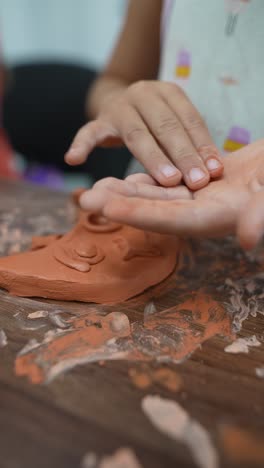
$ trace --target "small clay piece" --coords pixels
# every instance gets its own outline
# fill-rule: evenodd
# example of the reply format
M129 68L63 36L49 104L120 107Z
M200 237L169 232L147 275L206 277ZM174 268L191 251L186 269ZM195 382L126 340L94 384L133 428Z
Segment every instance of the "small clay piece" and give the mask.
M110 222L105 218L80 210L78 223L70 232L62 236L54 235L32 239L32 251L6 257L0 259L0 286L6 289L13 295L28 297L43 297L52 299L106 303L123 301L141 293L146 289L161 282L172 273L176 265L180 248L180 241L174 237L140 231L134 228ZM77 203L78 193L76 193L73 200Z
M167 367L163 367L156 369L154 369L148 366L143 366L140 368L131 368L129 371L129 375L132 382L136 387L144 390L148 388L152 385L156 384L172 392L178 392L182 387L182 380L179 374L174 370Z
M4 348L8 343L7 337L5 331L2 329L0 329L0 348Z

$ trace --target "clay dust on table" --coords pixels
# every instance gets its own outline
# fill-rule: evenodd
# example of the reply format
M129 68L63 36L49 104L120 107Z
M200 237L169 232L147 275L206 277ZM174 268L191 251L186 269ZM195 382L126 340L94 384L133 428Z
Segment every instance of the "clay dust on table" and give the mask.
M53 335L51 340L45 340L28 352L17 356L15 365L16 375L25 375L34 383L39 383L51 381L60 374L80 364L105 360L125 360L135 362L149 361L166 362L179 362L185 359L206 340L218 334L228 336L232 336L230 317L226 313L223 306L203 292L193 292L178 305L165 310L147 314L140 320L130 323L128 316L121 312L112 312L104 316L99 314L95 308L91 308L87 313L79 317L74 317L69 319L70 328ZM166 382L166 378L158 373L154 378L160 381ZM167 386L176 386L172 382L167 375Z

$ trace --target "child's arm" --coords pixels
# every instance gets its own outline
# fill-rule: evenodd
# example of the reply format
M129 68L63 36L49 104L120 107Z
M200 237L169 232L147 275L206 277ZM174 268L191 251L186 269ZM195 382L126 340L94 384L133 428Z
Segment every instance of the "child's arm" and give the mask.
M111 58L105 69L95 84L88 96L87 105L87 115L92 119L97 117L106 97L114 91L120 91L132 84L141 80L154 80L157 78L160 58L160 19L162 0L132 0L129 5L126 19Z
M86 125L79 131L66 155L66 161L71 165L83 163L96 145L111 145L124 142L132 153L161 185L168 186L176 185L183 175L185 183L194 190L206 185L210 179L221 175L223 168L221 160L201 116L181 89L175 84L156 81L160 57L160 20L162 0L131 0L126 21L110 62L95 84L89 96L87 110L94 120Z

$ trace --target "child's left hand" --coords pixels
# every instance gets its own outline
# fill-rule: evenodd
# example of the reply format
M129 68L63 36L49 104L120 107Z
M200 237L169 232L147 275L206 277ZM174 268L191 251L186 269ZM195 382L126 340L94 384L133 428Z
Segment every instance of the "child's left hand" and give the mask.
M152 178L145 174L139 174L129 177L124 181L113 179L106 179L95 184L93 189L83 194L81 198L81 203L84 209L99 211L109 219L134 226L143 229L172 234L202 237L216 237L237 232L240 242L244 248L251 248L255 246L264 232L264 140L259 141L229 155L224 158L224 174L221 179L211 182L208 186L193 193L183 185L173 188L166 188L158 186Z

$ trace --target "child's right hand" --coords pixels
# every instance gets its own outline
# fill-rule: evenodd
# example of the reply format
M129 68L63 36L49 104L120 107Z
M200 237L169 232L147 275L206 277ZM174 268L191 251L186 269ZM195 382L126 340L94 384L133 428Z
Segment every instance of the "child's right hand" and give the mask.
M99 145L105 146L124 143L135 157L139 160L158 183L164 186L174 186L178 184L182 177L189 189L196 190L207 185L211 178L219 177L223 171L223 164L220 156L211 138L208 130L201 116L180 87L172 83L153 81L140 81L109 96L102 104L97 118L80 129L73 141L65 157L66 161L73 166L83 163L94 148Z

